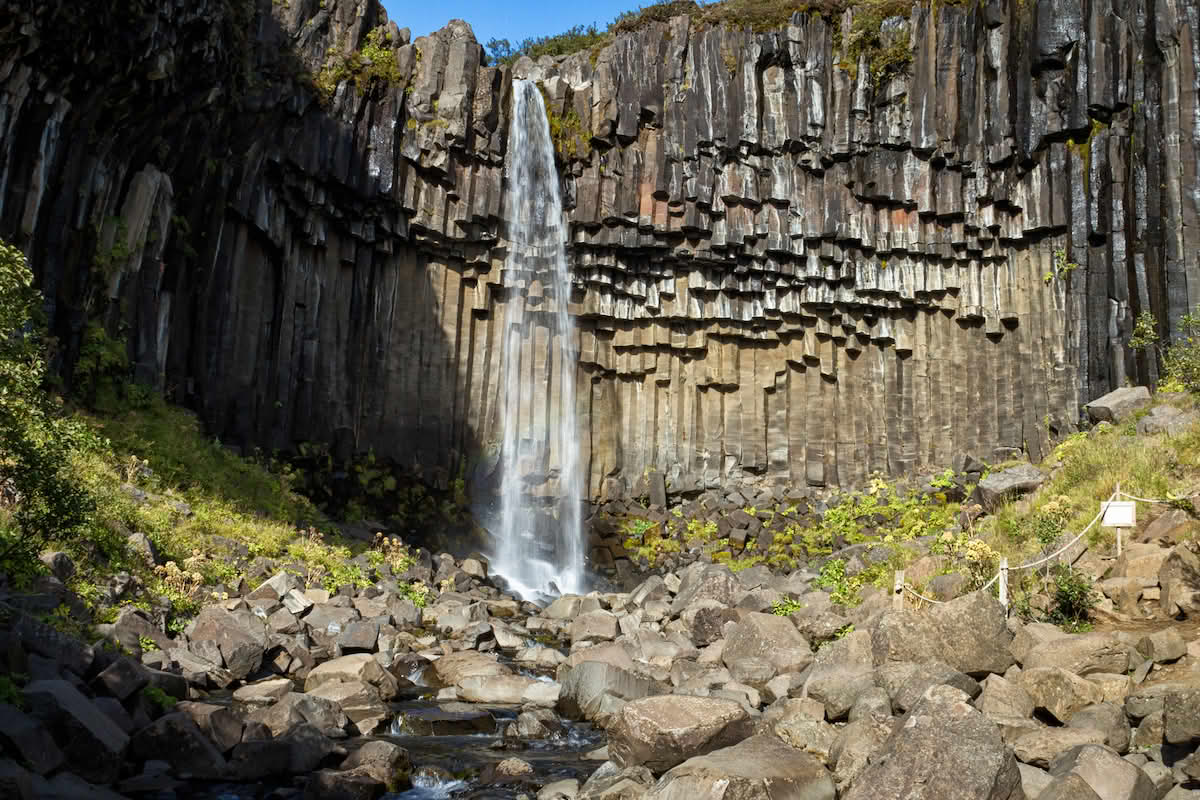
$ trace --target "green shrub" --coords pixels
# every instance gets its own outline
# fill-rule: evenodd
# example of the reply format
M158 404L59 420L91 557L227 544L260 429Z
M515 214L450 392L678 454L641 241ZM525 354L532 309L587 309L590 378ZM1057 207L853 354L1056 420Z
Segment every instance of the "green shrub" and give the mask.
M1099 599L1087 574L1068 565L1059 563L1054 566L1054 592L1049 620L1067 629L1077 631L1089 627L1091 610L1095 607Z
M63 542L77 536L90 517L95 502L74 478L70 469L72 453L90 444L86 430L79 422L64 417L45 388L44 333L40 295L33 287L33 277L20 250L0 241L0 455L0 488L15 505L14 524L0 527L0 568L19 574L30 568L39 549L52 538Z
M779 616L789 616L804 608L804 604L798 600L789 597L785 597L775 603L772 607L772 613Z

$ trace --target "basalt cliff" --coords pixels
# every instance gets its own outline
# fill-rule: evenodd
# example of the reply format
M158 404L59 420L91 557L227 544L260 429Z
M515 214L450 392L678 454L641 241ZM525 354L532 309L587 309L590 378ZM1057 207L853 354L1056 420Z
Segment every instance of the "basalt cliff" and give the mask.
M854 10L825 16L800 11L775 30L709 26L680 14L569 57L491 67L463 21L413 41L371 0L222 0L112 3L84 10L65 0L0 0L0 235L26 250L43 289L66 383L100 330L125 344L137 378L196 408L222 440L284 451L310 441L396 459L439 483L461 474L487 477L505 419L557 414L558 396L546 396L547 372L573 369L590 497L619 497L650 469L664 473L674 491L759 480L830 486L947 463L964 452L989 460L1023 448L1036 457L1077 422L1081 404L1114 387L1155 378L1155 363L1127 347L1135 316L1149 310L1167 335L1200 299L1198 13L1196 2L1128 0L920 3L884 24L906 55L901 69L873 75L870 53L850 54ZM506 270L505 154L513 77L540 80L559 150L574 288L570 298L554 297L533 273ZM527 393L517 410L501 408L498 374L505 325L527 329ZM553 363L541 322L563 301L578 321L578 364ZM554 450L545 464L546 490L554 489Z

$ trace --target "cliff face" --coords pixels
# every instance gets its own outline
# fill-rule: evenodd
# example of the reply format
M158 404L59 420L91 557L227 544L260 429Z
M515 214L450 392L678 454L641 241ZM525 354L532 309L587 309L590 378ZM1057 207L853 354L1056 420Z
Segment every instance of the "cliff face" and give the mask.
M470 464L488 472L504 419L557 413L546 387L545 314L565 300L578 321L578 399L590 494L615 497L652 467L665 472L675 490L763 478L830 486L947 462L963 451L990 459L1023 447L1040 456L1052 434L1071 430L1081 403L1127 381L1154 378L1154 367L1125 349L1136 313L1152 310L1164 332L1200 299L1197 5L1133 0L914 6L910 19L888 21L890 36L909 35L912 63L898 76L872 76L869 54L847 61L852 13L834 23L801 13L778 31L702 27L683 16L620 37L600 51L488 69L468 26L460 22L413 42L392 24L390 84L343 81L336 67L385 18L372 0L211 1L144 10L137 4L85 24L62 3L0 0L12 22L0 30L0 235L25 247L46 289L68 368L91 318L126 336L138 373L198 407L219 436L274 449L327 440L343 451L374 449L442 481ZM534 273L507 272L503 169L513 73L541 80L560 147L576 289L570 299L550 297ZM499 407L500 338L506 322L528 329L526 396L517 410Z

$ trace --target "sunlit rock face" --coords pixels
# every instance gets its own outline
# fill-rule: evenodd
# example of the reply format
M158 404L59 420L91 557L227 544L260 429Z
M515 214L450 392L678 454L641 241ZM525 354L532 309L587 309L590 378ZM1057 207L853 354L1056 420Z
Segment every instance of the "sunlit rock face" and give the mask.
M1020 447L1042 455L1051 433L1070 431L1082 403L1155 370L1125 347L1136 314L1152 310L1165 334L1200 298L1196 14L1175 3L1048 1L926 6L886 27L909 38L912 60L898 75L873 76L868 55L851 64L843 48L851 22L801 15L771 32L704 27L684 17L649 25L594 52L492 68L463 21L418 40L391 26L392 82L364 91L331 66L385 19L375 2L232 0L84 18L68 3L0 0L6 46L0 60L0 234L26 249L46 291L67 374L92 320L126 336L137 374L198 408L222 440L285 450L308 440L395 458L434 482L494 480L503 438L502 327L513 306L550 308L560 297L504 269L509 247L504 175L514 75L541 80L557 145L573 288L567 307L575 321L575 393L584 493L591 498L621 496L650 468L665 472L671 491L764 479L816 485L851 485L876 470L894 474L970 452L986 460ZM563 394L531 392L517 415L552 414ZM552 469L536 492L558 492Z

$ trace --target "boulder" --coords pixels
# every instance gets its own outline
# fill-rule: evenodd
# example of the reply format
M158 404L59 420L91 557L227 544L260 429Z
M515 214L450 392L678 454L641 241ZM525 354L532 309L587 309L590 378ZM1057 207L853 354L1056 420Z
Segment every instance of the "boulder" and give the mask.
M33 771L40 775L49 774L63 765L65 761L65 757L44 725L37 719L6 703L0 703L0 742L7 750L20 756Z
M831 641L818 650L806 682L807 694L824 705L827 718L832 721L844 718L862 693L875 687L871 635L868 631L855 630L840 640Z
M618 626L617 617L609 611L597 610L578 615L571 623L569 636L572 642L601 641L610 641L618 636Z
M884 714L852 720L839 731L830 750L829 758L834 767L834 780L840 791L848 787L869 763L874 755L880 751L893 732L893 720Z
M918 665L891 698L894 709L899 712L905 712L916 705L930 687L940 685L946 685L955 687L967 694L972 700L980 695L982 688L978 682L942 662L933 661Z
M1015 682L998 675L990 675L981 683L982 691L975 703L976 707L991 719L1000 716L1032 717L1034 709L1034 701L1027 691Z
M862 771L842 796L842 800L899 800L903 798L969 798L980 800L1020 800L1023 796L1020 774L1013 754L1005 745L996 726L970 705L966 694L950 686L935 686L921 699L889 739L876 759Z
M475 676L462 679L458 684L458 698L471 702L510 704L531 704L543 707L554 707L559 699L560 687L558 683L548 682L516 675L493 675L489 676Z
M812 754L828 767L833 763L831 753L839 732L833 725L821 719L815 719L805 714L786 714L774 724L773 731L776 736L794 748Z
M1147 415L1138 420L1136 428L1139 435L1153 435L1164 433L1170 436L1178 435L1187 431L1200 420L1200 415L1193 411L1187 411L1168 405L1162 405L1153 407Z
M1104 735L1103 743L1120 753L1128 752L1131 738L1131 728L1123 707L1109 702L1104 702L1085 707L1073 713L1067 723L1068 728L1088 728L1101 731Z
M1143 386L1120 387L1092 401L1085 406L1086 411L1093 422L1116 422L1133 413L1149 405L1151 401L1151 396L1148 388Z
M252 623L245 622L219 606L204 606L189 627L189 647L193 652L215 662L211 647L201 649L204 644L215 645L224 666L235 680L242 680L261 666L264 652L265 631L251 629ZM258 629L264 627L258 622Z
M187 714L220 753L227 753L241 741L243 733L243 719L227 706L197 702L180 702L175 707L176 712Z
M1200 741L1200 689L1195 690L1171 692L1165 696L1163 706L1164 741L1174 745L1192 745Z
M1172 662L1182 658L1187 652L1187 644L1176 630L1168 628L1149 633L1140 639L1137 646L1138 653L1144 658L1157 664Z
M247 717L247 721L263 723L270 731L273 737L282 737L297 726L307 722L320 731L342 732L349 721L336 702L311 695L293 692L283 696L273 705L251 712Z
M1027 692L1034 702L1035 709L1042 709L1062 723L1066 723L1074 712L1093 704L1103 702L1103 693L1097 685L1059 667L1032 667L1024 670L1016 677L1017 684Z
M387 787L364 769L342 770L323 769L315 772L309 776L302 796L303 800L376 800L385 794Z
M690 758L667 772L646 796L646 800L716 800L720 798L743 800L782 800L787 797L802 800L835 800L835 787L832 777L819 760L810 754L796 750L774 737L761 735L749 738L733 746Z
M608 745L610 756L619 767L642 765L657 773L665 771L691 757L736 743L749 735L751 726L747 712L736 702L706 697L664 695L633 700L627 703L616 713L608 731Z
M557 709L570 719L584 719L595 722L602 727L606 727L614 714L628 701L660 694L663 688L660 683L608 663L587 661L570 668L562 678Z
M728 666L743 658L756 657L765 659L773 665L778 673L799 672L814 660L809 644L786 617L749 611L728 631L722 655L723 662Z
M1080 676L1085 676L1094 673L1125 673L1130 665L1129 655L1130 647L1114 634L1101 632L1070 634L1048 640L1034 647L1028 652L1022 665L1026 669L1033 668L1057 667Z
M398 683L392 674L381 667L373 655L369 653L355 653L330 660L317 666L310 671L304 682L305 691L310 692L328 682L360 682L370 684L376 688L382 700L391 700L399 691Z
M611 761L605 761L588 779L579 789L578 800L643 800L647 791L655 783L653 774L643 766L621 768Z
M132 739L131 748L134 755L142 760L161 759L168 762L177 776L186 779L217 779L225 776L227 767L224 757L214 744L204 733L188 713L176 712L165 715L136 733Z
M1161 589L1160 608L1165 615L1173 616L1182 611L1193 611L1200 607L1200 549L1200 545L1193 541L1186 541L1173 548L1163 562L1158 574L1158 582Z
M311 697L321 698L334 702L354 725L360 735L369 736L376 732L381 725L390 718L391 714L387 706L382 700L378 690L373 685L358 681L337 682L327 681L307 693Z
M410 785L409 775L411 764L407 750L393 743L380 740L366 741L345 759L339 767L344 770L361 770L392 791L399 791Z
M118 725L69 682L60 679L32 680L23 690L31 716L40 721L58 744L72 771L87 780L97 783L109 783L117 777L125 751L129 744L129 737Z
M275 678L242 686L233 692L234 701L256 705L268 705L296 689L292 680L285 678Z
M1101 800L1100 796L1095 792L1085 779L1074 773L1070 773L1051 779L1044 785L1036 796L1037 800Z
M1009 648L1013 635L1007 626L1007 614L997 599L988 593L980 591L962 596L921 614L907 610L883 612L872 633L872 643L875 663L941 661L972 677L983 677L990 673L1002 674L1015 662Z
M691 605L703 599L714 600L724 605L732 605L734 596L739 592L740 587L730 571L725 566L707 565L688 573L682 581L678 592L674 598L670 607L671 616L676 616Z
M511 670L497 662L496 657L469 650L464 650L440 657L433 664L435 673L442 685L457 686L465 679L474 677L511 675Z
M1013 744L1014 755L1022 762L1046 769L1056 757L1074 747L1086 744L1103 744L1105 736L1102 731L1088 728L1052 727L1031 731L1019 737Z
M1124 759L1111 749L1099 744L1086 744L1071 749L1060 755L1050 764L1049 773L1056 778L1072 773L1080 776L1102 800L1157 800L1157 792L1153 782L1139 767Z
M1047 476L1036 467L1030 464L1022 464L993 473L980 480L971 499L980 505L987 511L993 511L1006 501L1023 494L1034 491L1045 482Z

